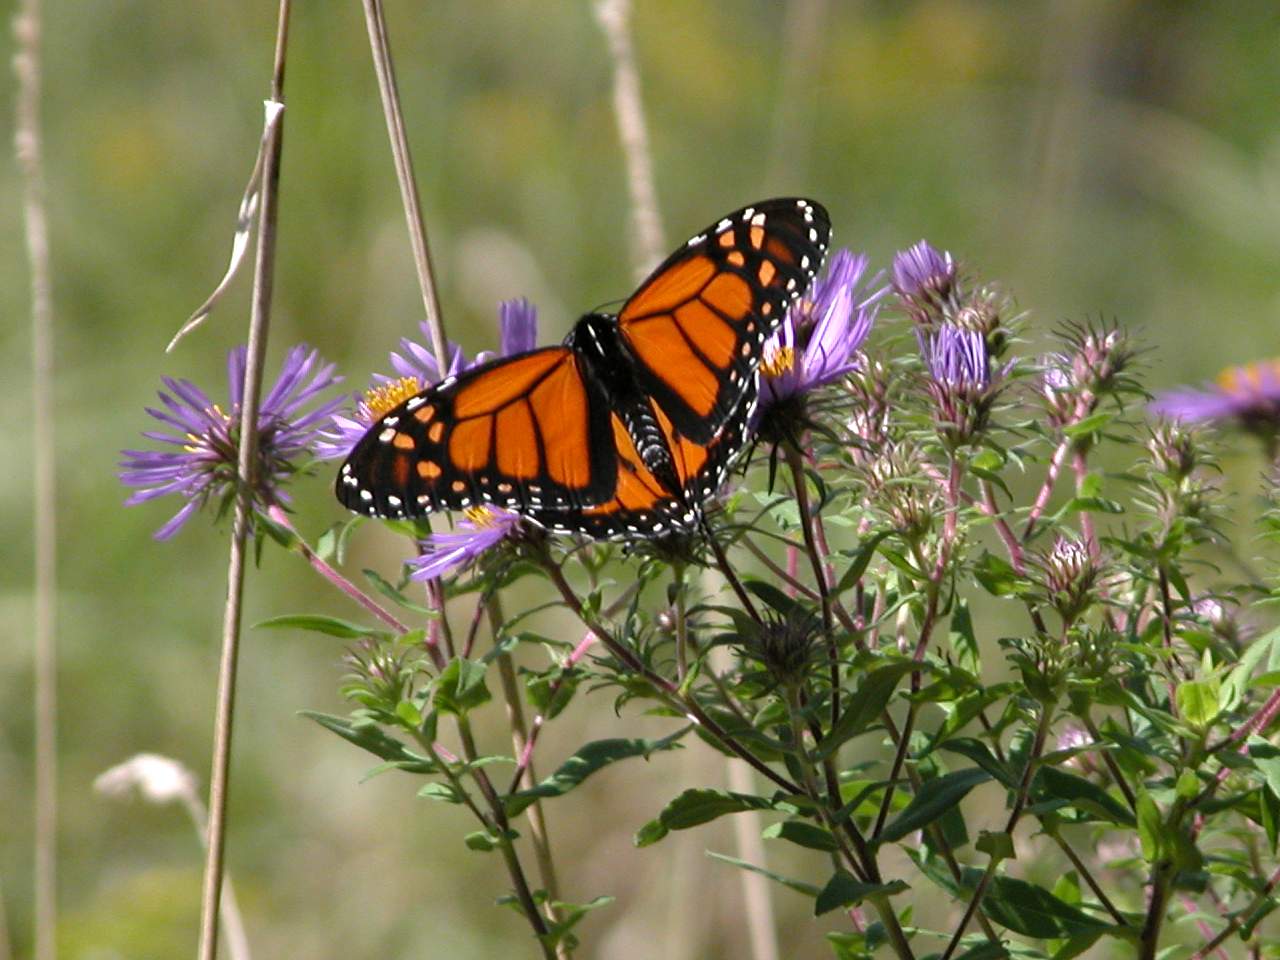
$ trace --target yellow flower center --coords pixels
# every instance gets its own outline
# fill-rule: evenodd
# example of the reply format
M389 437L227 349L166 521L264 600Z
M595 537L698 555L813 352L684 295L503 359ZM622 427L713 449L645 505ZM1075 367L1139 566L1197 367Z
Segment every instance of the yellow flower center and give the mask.
M365 404L369 411L371 420L379 419L406 400L420 392L422 388L416 377L409 376L370 388L365 392Z
M498 514L484 504L464 508L463 513L467 520L479 528L488 528L494 526L499 520Z
M772 379L780 377L792 370L795 365L795 352L793 347L784 345L778 347L765 357L761 364L761 369L766 376Z

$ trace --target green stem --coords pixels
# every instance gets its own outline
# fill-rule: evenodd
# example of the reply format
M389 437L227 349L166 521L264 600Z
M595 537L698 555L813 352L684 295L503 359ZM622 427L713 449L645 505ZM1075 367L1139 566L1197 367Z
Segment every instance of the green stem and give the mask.
M1014 804L1004 830L1012 843L1012 835L1026 805L1031 784L1051 726L1054 707L1052 703L1044 703L1041 707L1041 713L1032 747L1016 792ZM970 921L979 908L1000 861L998 857L992 856L945 951L940 960L949 960L957 948Z
M658 696L699 724L706 732L776 785L793 794L803 794L799 786L776 772L735 739L707 714L693 697L683 694L676 685L650 668L585 610L560 569L544 550L539 558L549 577L572 612L624 666L641 676L653 686Z
M500 798L484 770L474 765L478 755L468 719L464 716L458 716L457 722L464 755L471 765L469 772L489 807L502 854L515 889L516 895L528 920L539 940L544 957L548 960L555 960L555 951L544 941L548 931L544 918L538 909L510 834L510 824Z

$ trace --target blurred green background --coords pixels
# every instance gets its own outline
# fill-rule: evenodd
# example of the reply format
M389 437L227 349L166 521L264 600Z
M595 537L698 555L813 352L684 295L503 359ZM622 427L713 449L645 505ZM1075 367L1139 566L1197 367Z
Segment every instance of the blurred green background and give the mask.
M1280 9L1273 3L1118 2L689 2L641 0L633 29L669 246L731 208L776 193L808 193L829 206L839 242L868 252L878 266L922 235L1013 290L1039 333L1063 318L1112 317L1143 334L1152 386L1206 378L1226 364L1276 352L1280 175L1276 118ZM249 282L243 277L209 324L166 357L164 343L222 275L238 200L257 146L273 41L275 4L232 0L203 4L52 0L46 4L44 111L55 285L60 531L60 956L82 960L186 956L194 950L201 860L190 826L176 809L106 801L90 791L95 775L139 750L176 756L206 778L227 536L199 519L166 545L149 539L177 503L124 508L114 469L120 447L136 445L161 374L185 376L222 392L225 352L245 330ZM389 4L392 37L449 331L471 351L496 346L496 302L527 294L541 307L544 340L563 336L578 313L630 290L628 197L611 103L611 63L587 2ZM507 886L498 861L463 849L464 813L414 798L416 782L390 774L361 784L366 758L296 714L304 707L339 712L340 642L250 630L242 653L229 854L256 957L488 957L531 953L521 921L491 902ZM278 270L270 364L299 339L318 346L360 388L400 335L414 334L421 311L359 4L331 2L295 4L288 68ZM629 837L678 787L723 780L723 761L701 747L613 769L549 810L567 898L613 893L619 902L584 922L585 957L742 957L745 939L738 873L701 853L735 849L727 827L690 831L638 852ZM0 374L6 405L0 466L4 644L0 646L0 882L17 957L30 953L31 790L29 310L16 172L1 165ZM271 549L248 585L247 622L312 608L354 617L297 559ZM544 769L586 737L632 735L640 726L600 696L580 698L540 748ZM826 954L804 899L776 891L783 957ZM301 485L298 524L312 536L342 516L325 473ZM402 546L368 526L352 563L394 572ZM1261 465L1249 452L1227 460L1245 491ZM0 110L11 127L12 80L4 73Z

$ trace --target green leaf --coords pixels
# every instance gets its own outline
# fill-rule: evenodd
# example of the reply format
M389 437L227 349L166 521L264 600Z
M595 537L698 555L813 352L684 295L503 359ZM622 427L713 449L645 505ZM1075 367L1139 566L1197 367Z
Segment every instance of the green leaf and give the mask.
M1114 414L1105 411L1096 413L1077 422L1063 427L1063 434L1069 438L1076 439L1099 431L1106 427L1114 418ZM1086 485L1094 475L1085 478Z
M880 543L890 534L893 530L883 530L869 536L860 543L856 550L840 552L853 557L850 567L845 571L835 589L837 595L849 590L862 578Z
M973 567L974 576L986 591L996 596L1018 595L1026 591L1029 584L1024 578L1019 576L1008 562L990 553L985 551Z
M688 789L672 800L663 810L657 819L642 827L635 837L635 846L646 846L665 836L671 830L686 829L706 823L725 815L755 810L768 810L785 808L794 813L794 808L789 805L781 805L771 798L713 789Z
M988 855L992 860L999 861L1016 857L1011 835L1006 832L984 831L980 832L979 838L975 844L977 850Z
M1205 730L1219 714L1219 682L1215 680L1199 680L1180 683L1176 691L1176 701L1181 717L1195 728Z
M932 823L957 804L975 787L991 779L991 775L984 770L975 767L943 775L925 782L906 808L891 824L887 825L881 834L873 843L877 845L898 840Z
M1223 711L1234 710L1243 700L1250 687L1253 674L1264 658L1274 650L1280 637L1280 627L1252 642L1229 673L1224 681L1220 695L1220 706Z
M949 633L949 641L951 648L957 653L957 661L960 666L976 676L980 670L980 657L979 648L967 600L962 598L958 600L951 615Z
M437 768L433 761L413 753L400 741L386 734L371 721L355 722L349 719L311 711L302 711L301 715L311 719L351 743L384 760L396 764L399 768L418 773L434 772Z
M459 805L465 801L462 795L450 784L446 782L433 782L426 785L419 790L417 796L424 798Z
M766 877L792 890L810 897L817 897L820 892L818 887L809 883L791 878L736 858L714 852L708 850L707 855L714 859Z
M768 582L753 579L745 581L746 588L758 597L771 608L777 612L786 615L796 612L805 613L805 608L794 598L789 596L779 588Z
M470 849L479 852L490 852L502 844L503 838L490 833L484 830L469 833L464 838L464 844ZM503 836L509 841L513 841L519 838L518 832L513 830L507 830Z
M561 919L556 923L548 926L547 933L538 937L547 946L553 949L567 938L572 942L577 942L570 936L570 932L588 912L610 904L616 899L611 896L599 896L584 904L577 904L556 901L554 905Z
M648 757L651 753L675 749L679 746L677 741L692 729L691 724L664 738L655 740L618 738L593 741L578 749L552 774L533 787L509 795L502 800L508 816L515 816L522 812L537 799L564 795L574 789L600 769L618 761L633 757Z
M436 615L436 611L424 605L412 601L398 588L372 569L364 569L363 573L379 592L397 604L412 611L428 615Z
M1012 789L1017 786L1018 780L1006 764L1000 762L983 742L972 738L954 738L941 744L940 749L960 754L970 759L1004 785Z
M852 697L847 698L850 703L836 725L817 746L817 754L821 759L830 756L844 743L862 733L881 716L901 679L922 665L912 660L895 660L873 669L864 675Z
M838 845L835 839L827 829L803 820L787 820L772 824L762 831L762 837L766 839L784 839L803 847L826 852L838 850Z
M1109 822L1131 827L1135 825L1134 815L1127 807L1108 793L1105 789L1091 781L1056 767L1046 766L1040 769L1033 785L1033 794L1036 798L1037 813L1042 805L1042 798L1048 797Z
M1144 791L1139 794L1136 807L1137 822L1143 857L1149 862L1154 862L1159 859L1166 846L1165 841L1163 816L1151 795Z
M1044 939L1057 938L1067 939L1079 936L1099 935L1116 929L1110 925L1102 923L1080 910L1064 902L1042 887L1008 876L994 876L982 904L983 911L990 919L1021 934Z
M433 703L439 711L461 716L489 701L492 697L485 682L486 665L482 662L458 658L450 662L434 683Z
M853 875L842 870L837 870L819 894L815 902L814 915L819 916L838 908L858 905L870 896L891 896L910 888L904 881L896 880L888 884L870 884L859 881Z
M394 635L389 631L366 627L333 617L303 614L275 616L255 624L254 628L273 629L282 629L293 628L320 633L344 639L358 639L367 637L377 639L390 639Z
M1261 822L1266 833L1270 850L1273 856L1276 852L1278 833L1280 833L1280 799L1270 785L1261 788L1259 792Z

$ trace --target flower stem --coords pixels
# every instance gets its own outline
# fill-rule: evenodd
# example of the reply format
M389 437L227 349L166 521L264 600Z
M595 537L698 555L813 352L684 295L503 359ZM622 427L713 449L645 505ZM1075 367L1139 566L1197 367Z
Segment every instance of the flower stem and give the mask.
M536 799L524 812L529 824L529 833L542 886L546 893L544 908L549 919L554 923L560 919L554 903L560 899L559 886L541 799ZM496 658L512 737L513 751L517 758L523 757L529 740L528 728L525 720L518 681L512 657L507 653L501 653ZM496 644L504 618L500 596L494 593L485 604ZM530 756L523 765L523 776L517 779L512 791L521 785L532 787L536 782L537 776ZM567 941L563 940L556 947L557 957L564 958L570 956L571 952Z
M683 695L675 684L651 669L586 611L559 568L544 552L540 562L569 608L609 651L629 669L641 676L653 686L658 696L676 706L710 735L776 785L794 795L802 795L801 788L772 769L729 734L691 697Z
M1216 936L1199 949L1190 960L1203 960L1223 943L1242 926L1245 921L1251 918L1254 913L1268 902L1272 892L1280 882L1280 868L1277 868L1269 877L1252 902L1245 908L1237 912L1229 921L1226 927Z
M218 918L224 863L227 800L244 577L245 545L251 517L251 496L256 458L258 409L274 279L280 161L284 123L282 115L269 134L262 175L260 215L249 334L240 415L238 454L238 486L231 541L219 673L209 805L209 821L198 956L200 960L214 960L217 952ZM291 0L280 0L271 87L271 101L283 105L283 89Z
M824 633L828 642L829 665L831 689L830 723L833 730L840 719L840 676L839 672L840 654L838 643L835 637L830 590L825 570L815 542L814 531L815 516L810 503L802 456L794 444L788 443L784 449L792 477L792 481L807 555L810 561L820 599Z
M1031 784L1044 748L1052 721L1054 706L1050 703L1043 703L1031 751L1027 759L1015 797L1014 805L1006 824L1004 833L1009 835L1011 842L1013 832L1020 819L1028 798ZM959 945L970 920L980 907L982 900L991 881L994 877L999 864L999 858L993 856L989 860L986 868L946 949L940 960L949 960Z
M437 294L426 229L409 145L403 119L382 0L363 0L367 29L397 177L433 351L442 370L448 366L447 340Z
M34 957L38 960L53 960L56 956L57 716L56 686L57 668L55 612L56 590L56 458L53 409L54 387L54 334L40 112L42 11L40 0L24 0L12 24L17 51L13 61L17 84L15 111L15 151L23 185L23 210L31 293L32 371L34 614L33 637L34 669L34 879Z

